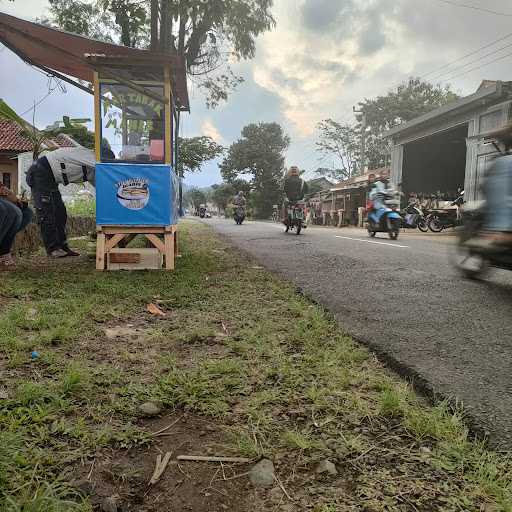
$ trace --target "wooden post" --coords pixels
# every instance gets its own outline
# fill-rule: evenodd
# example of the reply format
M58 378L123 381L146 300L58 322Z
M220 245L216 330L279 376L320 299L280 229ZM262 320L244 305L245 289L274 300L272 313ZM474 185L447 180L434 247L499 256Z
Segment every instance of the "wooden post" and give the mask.
M94 72L94 102L95 124L95 151L96 161L99 162L101 161L101 132L102 128L101 121L101 97L98 72Z
M173 103L172 99L171 80L171 71L169 66L166 66L164 70L164 96L168 101L165 105L165 127L164 131L165 139L165 163L170 165L172 162L172 154L173 146L171 141L173 137L172 112L172 107Z
M96 269L101 271L105 270L105 247L106 237L103 231L99 227L97 234L97 238L96 261Z
M175 266L175 253L174 240L175 228L171 227L170 229L166 228L164 235L165 253L165 268L168 270L174 270Z

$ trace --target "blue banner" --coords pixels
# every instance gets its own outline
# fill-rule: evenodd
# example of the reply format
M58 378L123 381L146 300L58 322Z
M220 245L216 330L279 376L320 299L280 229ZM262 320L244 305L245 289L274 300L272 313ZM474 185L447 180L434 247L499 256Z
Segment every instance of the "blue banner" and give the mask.
M167 226L177 223L178 219L177 211L178 207L178 181L170 165L111 163L96 163L96 221L98 225L116 225Z

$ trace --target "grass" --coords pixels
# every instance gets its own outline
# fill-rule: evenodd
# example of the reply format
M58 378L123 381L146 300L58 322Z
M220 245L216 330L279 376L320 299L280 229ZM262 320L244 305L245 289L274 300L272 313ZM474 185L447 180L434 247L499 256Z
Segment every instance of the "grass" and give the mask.
M92 264L42 267L27 258L18 272L4 276L0 297L0 369L8 398L0 401L0 511L92 511L92 505L69 487L76 466L98 455L104 446L118 450L151 444L151 435L136 425L138 404L147 399L159 400L170 410L186 411L211 418L224 427L227 451L256 459L265 456L273 458L280 473L288 475L285 486L290 493L303 496L311 509L321 512L352 510L384 511L395 510L512 511L512 463L509 455L492 452L483 442L471 441L461 413L442 403L430 408L411 388L380 365L369 353L342 332L332 318L300 296L289 286L228 249L202 225L183 224L183 255L176 273L95 273ZM317 461L327 458L337 463L340 474L335 483L313 475ZM115 341L105 339L105 327L130 325L140 327L140 334ZM145 313L147 303L158 302L168 317L156 320ZM41 354L35 361L29 357L33 349Z

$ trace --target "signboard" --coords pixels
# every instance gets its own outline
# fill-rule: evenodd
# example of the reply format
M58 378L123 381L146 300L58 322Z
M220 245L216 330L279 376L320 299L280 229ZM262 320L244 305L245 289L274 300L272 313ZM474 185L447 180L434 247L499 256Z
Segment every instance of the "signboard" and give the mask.
M177 179L170 165L144 164L109 163L97 163L96 168L96 221L97 225L140 226L169 226L177 223L178 219L177 211L178 205L178 184Z

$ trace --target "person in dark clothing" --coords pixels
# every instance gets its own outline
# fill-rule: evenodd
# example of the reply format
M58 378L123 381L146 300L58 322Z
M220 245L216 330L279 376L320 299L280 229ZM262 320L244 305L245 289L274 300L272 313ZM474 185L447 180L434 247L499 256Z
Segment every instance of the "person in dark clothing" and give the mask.
M284 192L286 197L283 206L282 214L283 220L286 219L287 215L288 205L303 200L308 193L308 184L300 176L299 167L291 166L284 181Z
M14 270L16 266L11 251L17 233L21 232L32 221L33 213L26 203L18 199L13 192L0 184L0 271L5 270Z
M58 186L47 158L43 156L36 161L30 168L27 173L27 184L32 188L32 197L41 231L41 236L48 255L53 258L58 258L79 255L76 252L71 250L68 245L66 232L67 212L60 192Z

